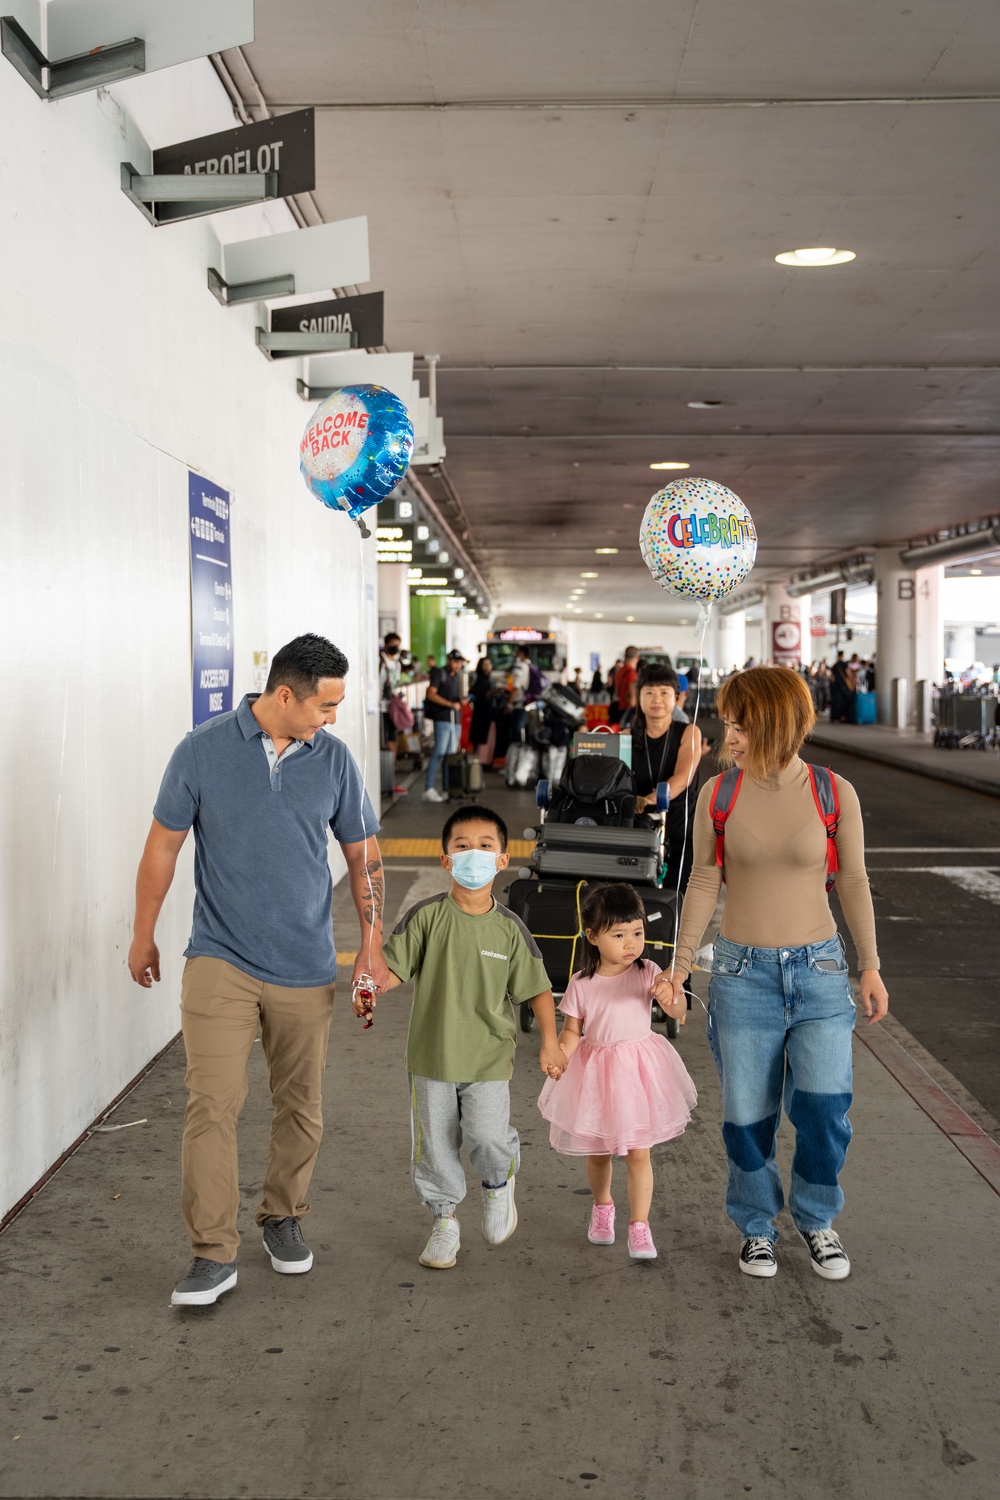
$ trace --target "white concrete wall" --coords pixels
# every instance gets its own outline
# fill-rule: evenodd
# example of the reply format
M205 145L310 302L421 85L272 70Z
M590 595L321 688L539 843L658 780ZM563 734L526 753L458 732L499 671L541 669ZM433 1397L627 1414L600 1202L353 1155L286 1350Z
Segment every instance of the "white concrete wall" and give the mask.
M186 472L194 467L233 493L235 699L252 686L252 654L309 629L328 635L345 649L353 665L339 731L360 760L369 734L368 785L377 785L374 686L376 608L374 542L362 547L357 529L310 498L298 475L297 446L308 412L295 393L296 361L270 365L253 345L256 308L221 308L205 287L213 246L211 220L154 229L119 190L119 162L128 155L142 171L142 142L122 136L123 119L113 100L90 94L49 106L38 100L6 61L0 61L0 199L5 207L0 285L0 454L4 546L0 552L1 694L6 709L0 782L0 839L4 854L0 938L0 1213L13 1204L178 1028L179 976L193 898L188 847L159 925L164 981L149 994L127 976L134 875L163 766L174 744L190 727L190 618ZM210 65L204 61L115 88L156 146L234 125L231 109ZM292 227L285 207L238 211L219 222L230 238Z
M484 620L459 614L450 614L446 622L446 640L448 649L460 649L469 661L470 671L474 669L478 658L483 654L487 632L487 626Z

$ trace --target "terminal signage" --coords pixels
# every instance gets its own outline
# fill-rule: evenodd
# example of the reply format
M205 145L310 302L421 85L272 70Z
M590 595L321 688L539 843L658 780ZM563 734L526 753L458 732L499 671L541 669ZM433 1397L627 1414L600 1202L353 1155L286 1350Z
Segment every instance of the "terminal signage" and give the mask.
M193 728L216 715L230 711L233 705L233 596L230 539L231 495L196 472L188 472L191 597Z
M271 309L271 332L333 333L357 333L357 347L365 349L377 348L384 342L384 293L378 292ZM280 352L275 350L273 358L289 357Z
M279 196L286 197L312 191L316 186L314 110L305 109L271 119L164 147L153 152L153 174L234 175L262 172L277 172ZM156 204L157 222L190 215L190 204Z
M380 524L376 526L377 562L413 564L413 526L403 524Z
M799 620L787 618L772 623L771 656L776 665L793 667L800 665L802 641L801 624Z

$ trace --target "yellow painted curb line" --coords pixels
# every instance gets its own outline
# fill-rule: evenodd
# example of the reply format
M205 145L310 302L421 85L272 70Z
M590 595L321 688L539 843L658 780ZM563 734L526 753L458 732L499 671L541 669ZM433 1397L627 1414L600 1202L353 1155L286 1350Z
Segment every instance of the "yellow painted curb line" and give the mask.
M380 840L380 848L384 858L435 858L442 852L440 838L388 838ZM508 851L512 859L520 859L528 857L534 848L534 841L519 839L508 841Z

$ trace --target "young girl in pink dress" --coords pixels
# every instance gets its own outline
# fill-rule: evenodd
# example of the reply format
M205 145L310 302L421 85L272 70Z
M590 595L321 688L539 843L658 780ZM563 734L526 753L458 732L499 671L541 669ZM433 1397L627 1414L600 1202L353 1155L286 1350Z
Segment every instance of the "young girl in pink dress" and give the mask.
M594 1200L588 1236L591 1244L610 1245L615 1241L615 1209L611 1194L613 1156L626 1156L630 1218L628 1238L631 1259L654 1259L657 1253L648 1222L653 1183L650 1147L683 1133L697 1099L695 1087L676 1051L665 1038L651 1030L651 1000L683 1022L687 1003L682 994L675 1004L672 986L656 964L643 958L645 910L639 895L629 884L595 886L581 904L584 964L572 977L559 1006L565 1019L559 1040L569 1060L562 1079L546 1081L537 1105L550 1124L550 1143L561 1154L586 1156L588 1180Z

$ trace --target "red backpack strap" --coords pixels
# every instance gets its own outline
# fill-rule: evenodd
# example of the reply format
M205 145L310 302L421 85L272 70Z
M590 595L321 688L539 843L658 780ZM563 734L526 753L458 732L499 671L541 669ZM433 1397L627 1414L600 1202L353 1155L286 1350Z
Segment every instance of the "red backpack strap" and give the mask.
M807 765L813 796L819 815L825 826L827 841L827 873L826 888L828 892L833 889L839 865L836 841L839 822L840 808L835 776L828 768L818 767Z
M724 864L724 831L726 822L731 814L738 796L744 772L735 767L731 767L718 777L710 806L710 813L716 838L716 863L721 868Z

